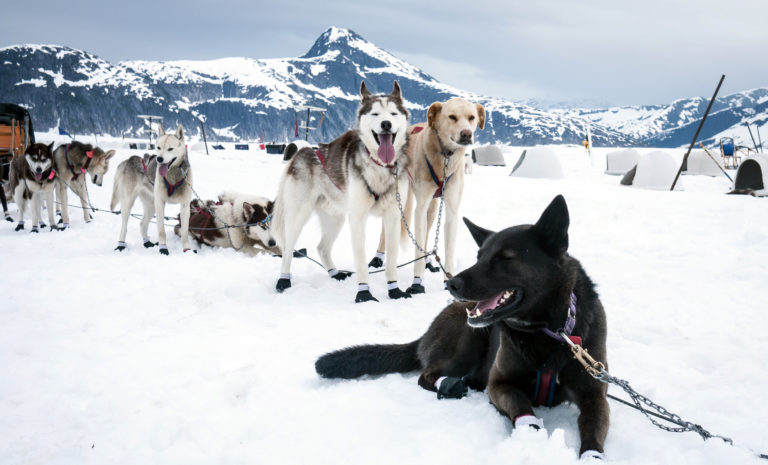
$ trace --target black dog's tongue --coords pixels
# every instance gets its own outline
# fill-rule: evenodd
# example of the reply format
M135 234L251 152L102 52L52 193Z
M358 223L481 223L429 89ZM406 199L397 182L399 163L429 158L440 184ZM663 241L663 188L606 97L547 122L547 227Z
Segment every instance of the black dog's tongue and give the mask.
M388 165L392 163L395 157L395 150L393 144L393 139L392 134L387 133L378 134L379 141L378 156L383 163Z

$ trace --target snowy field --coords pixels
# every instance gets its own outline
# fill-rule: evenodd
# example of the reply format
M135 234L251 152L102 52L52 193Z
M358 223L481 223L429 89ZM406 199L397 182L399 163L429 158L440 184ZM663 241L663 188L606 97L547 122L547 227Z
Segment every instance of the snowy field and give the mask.
M355 281L336 282L310 260L294 260L293 287L280 296L274 291L280 260L266 256L250 258L230 250L203 248L196 254L182 254L180 240L169 233L170 257L142 248L137 219L129 223L128 250L115 253L120 217L101 212L87 225L77 209L71 209L71 229L65 232L14 232L11 222L0 225L1 294L0 317L0 464L17 464L462 464L565 464L578 462L577 408L570 406L537 409L547 432L516 431L489 403L487 393L474 392L462 400L441 400L416 385L417 373L346 381L321 380L314 372L314 359L326 352L356 343L408 342L419 337L449 298L437 273L426 277L427 294L403 301L387 300L384 274L373 275L370 288L381 303L354 304ZM715 439L704 443L695 433L673 434L656 429L640 413L611 401L611 426L606 445L606 462L620 464L764 464L749 449L767 453L768 374L765 370L768 317L768 199L724 195L731 185L724 177L682 177L685 191L672 193L619 186L619 177L603 175L605 149L597 149L593 166L580 147L555 147L567 177L554 181L507 177L521 148L506 148L507 168L477 166L467 179L462 214L491 230L535 221L554 195L564 193L571 214L570 249L597 284L609 319L608 352L611 374L628 380L641 393L711 432L733 438L739 447L730 447ZM227 189L273 197L284 165L279 156L235 151L210 155L190 153L198 193L208 199ZM108 210L115 167L132 152L120 148L103 187L88 186L94 205ZM477 248L462 225L459 233L458 270L472 265ZM334 250L337 267L353 269L348 230L345 226ZM314 256L320 228L313 218L298 241ZM378 221L368 226L368 249L373 256L379 230ZM402 290L411 282L411 266L398 271ZM398 261L413 258L410 247Z

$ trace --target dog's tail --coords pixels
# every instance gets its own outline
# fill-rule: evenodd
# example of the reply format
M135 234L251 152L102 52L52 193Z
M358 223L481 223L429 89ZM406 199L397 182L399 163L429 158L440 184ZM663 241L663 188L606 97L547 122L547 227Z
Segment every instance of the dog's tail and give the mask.
M121 178L121 174L123 166L122 162L118 167L114 180L113 185L112 195L110 205L110 210L114 212L119 202L119 198L118 191Z
M325 378L339 378L350 379L365 375L378 375L390 373L398 373L414 371L422 368L417 356L417 350L420 339L406 344L372 345L355 346L335 351L321 356L315 363L316 373Z

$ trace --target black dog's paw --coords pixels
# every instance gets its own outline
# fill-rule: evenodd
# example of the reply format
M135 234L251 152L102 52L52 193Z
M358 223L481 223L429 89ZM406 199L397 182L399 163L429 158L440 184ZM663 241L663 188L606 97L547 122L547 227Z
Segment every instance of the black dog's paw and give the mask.
M12 217L8 215L6 217L5 215L5 220L9 222L13 222L14 221Z
M124 245L119 245L113 250L121 252L125 250L126 248L126 246Z
M436 266L430 262L427 262L425 266L426 266L426 269L433 273L436 273L440 271L439 267Z
M349 277L352 273L348 271L338 271L334 276L333 274L332 278L338 281L342 281Z
M51 225L50 227L50 231L59 230L58 225Z
M157 246L158 244L157 242L147 241L146 240L143 244L145 248L151 248Z
M378 298L377 300L374 296L373 297L369 290L366 290L362 291L358 291L358 292L355 298L355 303L360 303L364 302L373 301L378 302Z
M24 224L18 224L15 229L15 231L25 230L24 229Z
M407 288L406 292L410 295L419 294L423 294L425 293L425 289L423 285L421 284L413 284Z
M446 398L453 399L459 399L467 395L468 389L467 385L461 378L451 377L445 377L440 383L437 393L437 398L440 399Z
M382 259L378 257L375 257L369 262L368 267L371 268L381 268L384 264Z
M285 290L291 287L291 280L287 278L281 278L277 281L276 288L277 292L281 293Z
M35 226L33 226L30 232L31 233L39 233L39 231L37 227Z
M412 297L410 293L405 292L398 288L388 289L388 295L390 299L412 298L410 297Z
M294 249L293 256L295 258L303 258L307 256L307 249L305 248L301 248L303 249L295 250Z
M40 222L42 223L39 224L40 229L44 229L48 226L46 225L48 224Z
M160 254L167 256L169 255L169 252L167 248L165 247L161 247L159 250Z

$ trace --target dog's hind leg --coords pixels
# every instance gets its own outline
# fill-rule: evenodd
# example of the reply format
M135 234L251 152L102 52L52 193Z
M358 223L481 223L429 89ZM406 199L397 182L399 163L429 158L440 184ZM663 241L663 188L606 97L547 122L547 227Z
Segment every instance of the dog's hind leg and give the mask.
M183 251L186 252L190 250L189 235L189 230L190 214L191 214L189 202L185 202L180 205L180 214L181 236Z
M57 228L55 220L54 194L53 189L45 192L45 201L47 208L48 212L48 219L51 232L52 231Z
M14 192L14 202L16 203L18 210L19 220L17 225L14 231L19 231L24 229L24 220L25 206L24 192L26 188L22 182L16 188Z
M314 201L307 199L306 193L294 192L289 194L283 193L283 201L285 202L287 198L296 199L292 205L283 205L288 214L283 214L282 216L284 223L282 228L283 236L281 270L281 274L276 286L277 292L282 292L286 289L291 287L291 277L290 272L293 253L299 234L308 220L314 208ZM286 190L288 190L288 183L286 183Z
M125 241L127 233L127 227L133 205L137 197L128 195L124 195L120 197L121 213L121 228L117 247L114 249L117 251L123 251L126 247L126 243Z
M148 194L142 194L140 197L143 207L143 216L140 225L140 230L144 248L150 248L158 244L150 241L148 230L149 225L155 213L155 205L152 196Z
M318 214L321 227L321 239L318 244L317 248L321 261L329 273L331 277L337 280L343 280L350 276L349 272L337 270L333 262L331 254L334 243L344 223L345 219L343 215L332 215L319 209Z

